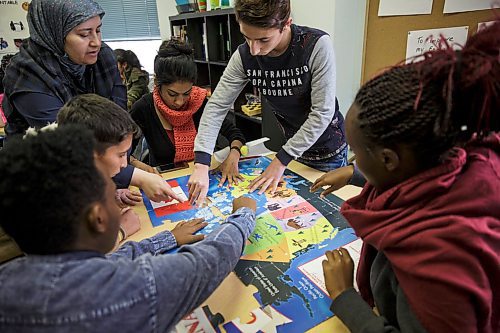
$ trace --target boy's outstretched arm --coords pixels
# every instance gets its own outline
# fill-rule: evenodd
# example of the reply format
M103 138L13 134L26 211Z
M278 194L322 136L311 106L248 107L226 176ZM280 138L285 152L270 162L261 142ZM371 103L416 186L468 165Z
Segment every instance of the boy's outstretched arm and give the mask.
M201 242L191 245L183 246L178 253L164 256L151 257L151 267L155 280L155 289L157 293L157 308L160 331L168 331L186 315L208 298L208 297L234 268L242 254L245 243L255 226L255 200L248 198L237 198L233 203L233 214L216 230L210 234Z
M108 255L108 258L112 260L117 260L124 258L133 260L145 254L159 255L178 246L186 244L190 244L204 239L204 235L200 234L195 235L200 229L204 228L207 224L202 218L186 221L179 221L172 231L163 231L152 237L143 240L139 242L130 241L125 243L114 252Z

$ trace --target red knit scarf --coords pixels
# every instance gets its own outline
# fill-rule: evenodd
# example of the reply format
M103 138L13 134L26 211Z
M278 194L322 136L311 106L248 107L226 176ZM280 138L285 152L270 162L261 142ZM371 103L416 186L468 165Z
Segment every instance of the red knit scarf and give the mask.
M189 161L194 159L194 141L197 133L193 119L193 115L199 110L205 99L207 94L206 90L193 85L189 99L182 109L183 110L173 110L166 105L162 99L160 94L159 87L155 86L153 93L153 99L156 109L160 111L161 115L172 125L174 134L174 140L175 154L174 163L185 161Z

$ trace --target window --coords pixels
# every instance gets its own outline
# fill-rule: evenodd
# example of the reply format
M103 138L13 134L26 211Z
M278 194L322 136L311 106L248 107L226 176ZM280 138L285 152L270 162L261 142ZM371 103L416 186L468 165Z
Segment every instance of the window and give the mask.
M120 41L160 39L160 33L156 0L97 0L104 10L106 15L103 18L102 35L104 41Z

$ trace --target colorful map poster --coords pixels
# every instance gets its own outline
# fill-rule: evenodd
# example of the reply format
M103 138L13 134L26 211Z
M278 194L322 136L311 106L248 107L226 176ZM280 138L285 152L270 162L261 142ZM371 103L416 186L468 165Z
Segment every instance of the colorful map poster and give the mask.
M154 204L145 197L144 201L153 225L158 226L166 221L175 222L187 219L202 217L210 224L201 231L208 234L221 223L231 212L233 198L246 194L257 201L257 217L255 230L248 240L242 257L234 271L246 290L256 290L251 293L236 293L231 301L234 306L241 302L255 306L241 317L219 309L212 305L204 305L185 318L177 327L177 332L304 332L329 318L333 315L329 309L331 301L324 289L319 286L320 273L311 274L310 263L323 256L326 250L334 249L355 241L357 237L339 212L342 200L332 194L323 199L316 193L309 193L310 182L293 172L286 170L284 180L274 195L253 193L249 194L247 188L249 182L261 174L270 163L269 158L261 157L240 162L240 172L245 180L238 185L230 188L217 186L218 180L215 175L210 175L209 205L200 209L194 209L187 204L174 201L158 204ZM187 182L190 177L186 176L167 181L176 192L184 196L187 192ZM229 300L221 299L221 303ZM252 299L240 299L244 297Z

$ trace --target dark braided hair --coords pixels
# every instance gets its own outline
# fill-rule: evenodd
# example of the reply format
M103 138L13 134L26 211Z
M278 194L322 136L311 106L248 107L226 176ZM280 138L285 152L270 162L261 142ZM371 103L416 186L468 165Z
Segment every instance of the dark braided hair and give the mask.
M197 79L197 67L194 61L193 49L189 44L176 40L168 40L161 43L157 56L155 56L154 65L155 78L158 85L167 84L171 84L179 81L195 83Z
M434 164L453 146L465 144L476 136L485 136L500 129L500 19L495 24L471 37L461 51L454 51L445 41L441 41L443 49L425 53L422 61L394 67L366 83L358 92L355 101L360 110L358 116L360 127L368 140L391 148L398 144L406 144L413 148L419 160L424 164Z

